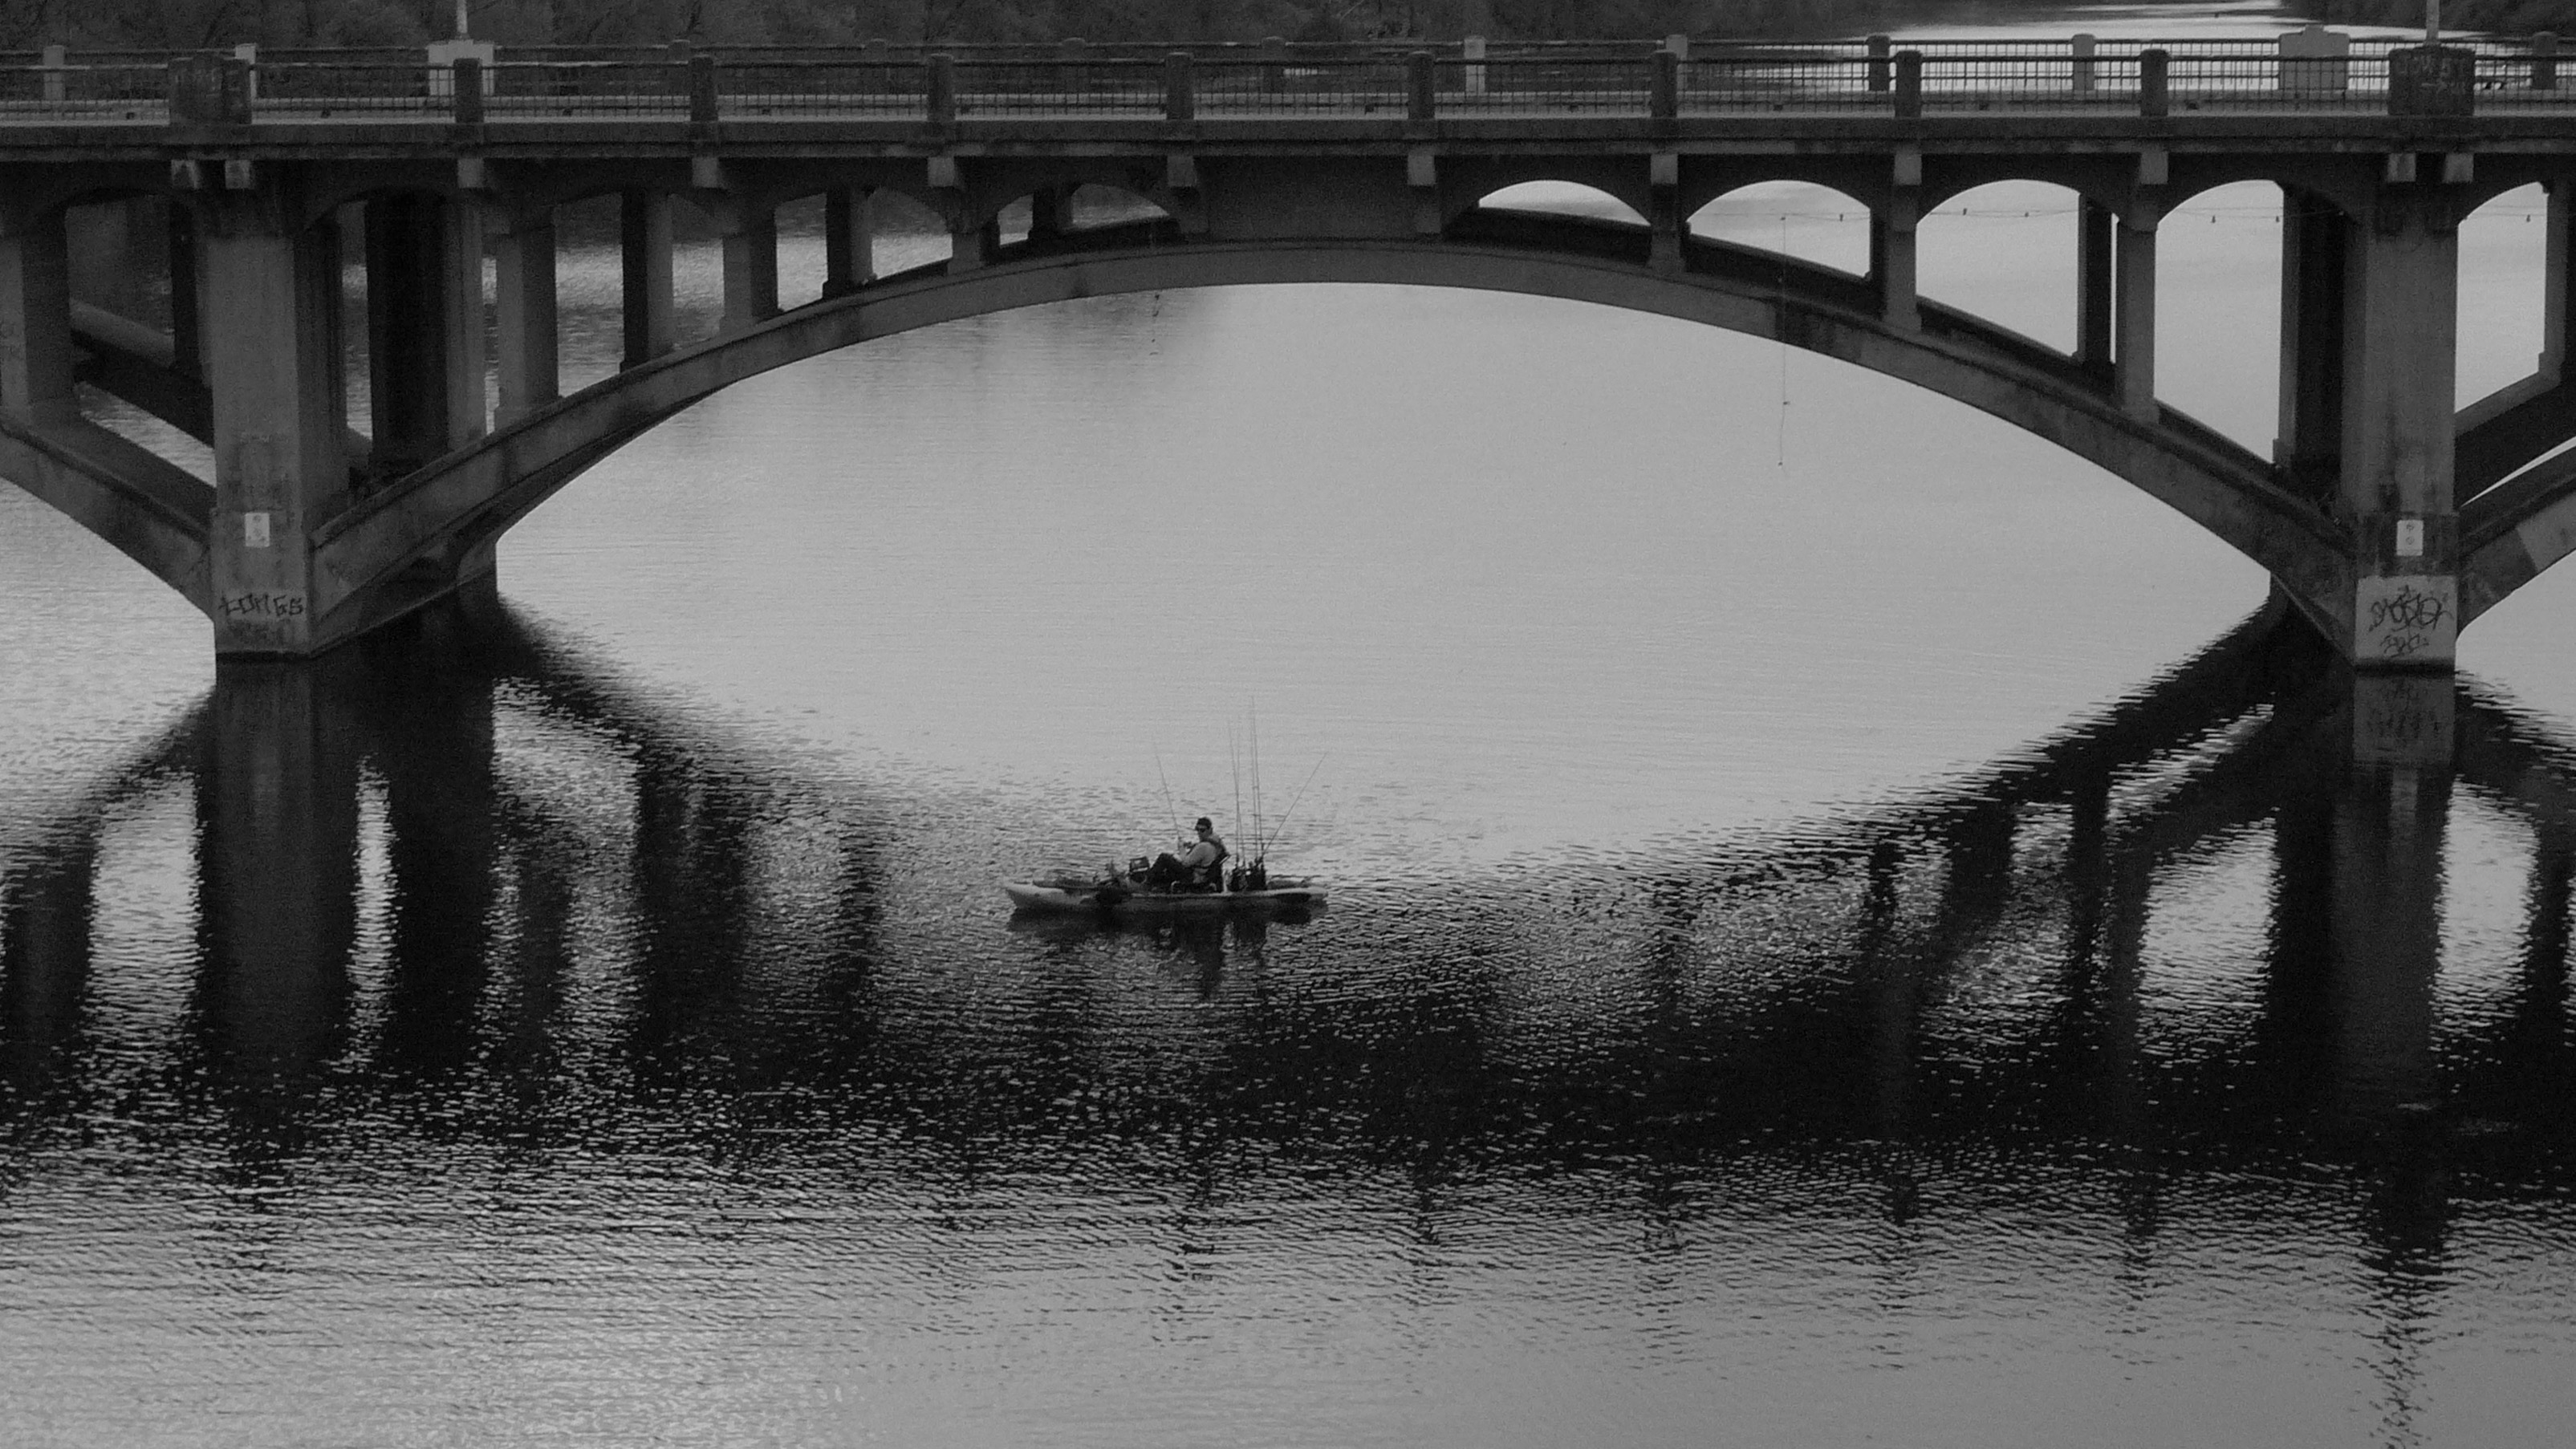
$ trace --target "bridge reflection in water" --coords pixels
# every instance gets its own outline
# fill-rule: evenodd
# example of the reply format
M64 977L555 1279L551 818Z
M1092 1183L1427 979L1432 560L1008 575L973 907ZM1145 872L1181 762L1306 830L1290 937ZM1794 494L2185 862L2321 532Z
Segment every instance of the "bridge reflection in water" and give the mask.
M2066 735L1913 802L1601 864L1510 871L1440 892L1360 888L1310 924L1005 931L979 862L950 859L920 808L830 788L644 699L508 617L441 638L439 619L312 667L225 666L211 700L65 821L13 822L0 903L0 1175L24 1192L102 1150L163 1174L174 1143L203 1147L218 1180L285 1191L352 1155L456 1165L523 1151L562 1175L627 1152L698 1162L749 1182L826 1165L839 1193L907 1179L950 1205L1032 1171L1102 1178L1207 1204L1285 1159L1412 1220L1427 1243L1507 1183L1514 1217L1642 1221L1639 1250L1792 1220L1813 1195L1859 1202L1897 1228L1939 1211L1994 1225L2033 1210L2097 1224L2127 1262L2193 1257L2200 1233L2258 1252L2332 1244L2371 1277L2391 1403L2406 1399L2421 1299L2440 1288L2460 1213L2568 1193L2576 1061L2567 1012L2568 895L2576 861L2576 748L2469 683L2456 697L2455 769L2354 764L2351 685L2263 618ZM131 894L153 857L190 880L163 917L137 920ZM2518 917L2482 934L2466 898L2502 895ZM177 831L137 829L154 812L194 812Z

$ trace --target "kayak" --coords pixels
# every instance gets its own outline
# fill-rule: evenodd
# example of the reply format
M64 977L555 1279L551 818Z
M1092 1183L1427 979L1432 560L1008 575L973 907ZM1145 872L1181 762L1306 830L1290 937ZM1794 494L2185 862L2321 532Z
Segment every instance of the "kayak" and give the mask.
M1135 914L1188 914L1242 911L1311 909L1325 904L1326 890L1310 883L1290 882L1253 889L1222 891L1166 891L1123 883L1062 879L1052 881L999 883L1017 910L1037 912Z

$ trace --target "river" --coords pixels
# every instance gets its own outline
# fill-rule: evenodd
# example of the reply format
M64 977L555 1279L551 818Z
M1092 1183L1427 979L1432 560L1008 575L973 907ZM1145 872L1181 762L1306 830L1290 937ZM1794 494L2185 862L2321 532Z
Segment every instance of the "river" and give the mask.
M13 1445L544 1444L2538 1443L2567 1421L2576 1228L2568 894L2576 866L2576 574L2546 575L2464 636L2455 772L2348 770L2344 705L2305 654L2262 637L2260 570L2128 486L1959 404L1751 339L1541 299L1319 286L1095 300L954 324L803 363L714 397L604 462L507 537L497 602L298 669L214 669L203 619L104 545L11 488L0 509L0 1438ZM2164 223L2159 294L2165 401L2269 451L2278 193L2206 192ZM994 882L1155 850L1196 814L1334 888L1327 911L1265 923L1105 930L1012 920ZM2062 345L2073 335L2072 197L2015 185L1972 192L1923 224L1922 290ZM2464 401L2525 372L2539 347L2537 194L2511 193L2463 224ZM1858 267L1866 234L1847 200L1783 186L1721 200L1702 231ZM562 269L568 384L614 363L615 250L575 226ZM2255 34L2285 23L2249 6L2060 12L1988 34ZM707 246L681 257L683 332L713 329L719 269ZM781 267L791 301L820 285L817 228L791 217ZM896 225L887 265L935 258L945 239ZM1516 202L1594 210L1607 198L1543 187Z

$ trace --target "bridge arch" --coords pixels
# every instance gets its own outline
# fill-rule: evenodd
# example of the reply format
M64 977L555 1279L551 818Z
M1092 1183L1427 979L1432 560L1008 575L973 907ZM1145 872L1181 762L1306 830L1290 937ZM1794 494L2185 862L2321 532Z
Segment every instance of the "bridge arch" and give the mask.
M1449 287L1555 297L1662 315L1784 342L1912 382L2037 433L2177 508L2322 607L2340 579L2341 528L2273 483L2263 460L2184 417L2141 422L2062 356L1944 307L1928 306L1919 331L1881 321L1860 281L1835 271L1722 244L1694 241L1685 271L1657 271L1631 243L1636 228L1523 214L1498 220L1507 236L1487 239L1218 242L1189 240L1167 225L1102 230L1065 252L1020 246L975 269L922 268L631 369L538 411L370 496L316 531L317 614L330 626L336 609L371 610L365 595L423 559L481 556L505 530L588 467L669 417L731 384L815 355L943 322L1083 297L1202 287L1317 282Z

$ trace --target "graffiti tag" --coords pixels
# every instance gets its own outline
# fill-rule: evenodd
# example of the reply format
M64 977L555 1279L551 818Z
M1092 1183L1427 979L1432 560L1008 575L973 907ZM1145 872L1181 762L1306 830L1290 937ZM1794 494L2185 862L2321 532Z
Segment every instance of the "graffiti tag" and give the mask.
M268 592L254 591L221 596L217 604L225 619L290 619L303 616L307 610L307 597L300 593Z

